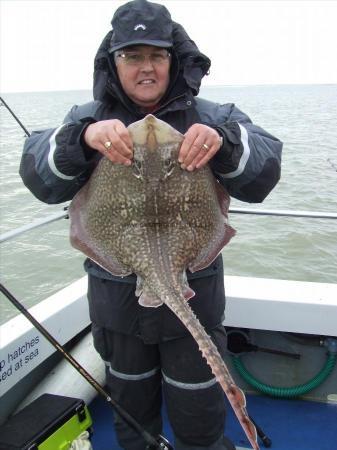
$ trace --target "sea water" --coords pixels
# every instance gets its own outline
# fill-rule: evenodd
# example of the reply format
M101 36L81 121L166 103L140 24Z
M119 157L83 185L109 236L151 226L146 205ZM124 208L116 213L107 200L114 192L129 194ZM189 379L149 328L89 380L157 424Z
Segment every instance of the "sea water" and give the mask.
M337 85L275 85L269 86L215 86L202 88L200 96L221 103L233 103L250 117L252 121L284 142L281 180L262 205L248 205L233 199L231 207L250 207L268 209L280 209L337 212ZM325 219L293 218L231 214L230 221L237 234L223 252L226 275L249 276L333 283L337 283L337 220ZM69 245L69 220L63 219L44 227L34 230L1 245L1 278L6 287L28 307L40 301L83 275L83 255ZM23 184L18 172L25 134L6 109L1 106L1 146L0 151L1 163L0 234L62 210L65 205L46 205L36 199ZM61 124L68 110L75 104L81 104L91 100L91 91L3 94L4 99L29 131L56 127ZM2 323L18 313L9 302L1 295L0 312Z

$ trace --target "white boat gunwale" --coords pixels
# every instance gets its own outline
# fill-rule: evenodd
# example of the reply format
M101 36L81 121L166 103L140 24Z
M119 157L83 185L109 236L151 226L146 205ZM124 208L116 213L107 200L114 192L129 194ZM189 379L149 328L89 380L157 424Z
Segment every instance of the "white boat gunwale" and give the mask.
M265 330L337 336L337 284L231 276L225 276L226 294L226 318L224 322L225 326ZM18 382L51 355L55 350L24 316L19 315L0 326L0 395L4 394ZM88 305L86 296L87 282L87 277L85 276L34 306L29 311L53 336L62 345L70 340L90 324ZM35 352L38 348L38 354L29 359L15 370L15 364ZM27 343L34 341L39 336L38 343L30 347ZM11 365L12 369L7 377L5 374L9 369ZM19 349L24 350L21 355Z

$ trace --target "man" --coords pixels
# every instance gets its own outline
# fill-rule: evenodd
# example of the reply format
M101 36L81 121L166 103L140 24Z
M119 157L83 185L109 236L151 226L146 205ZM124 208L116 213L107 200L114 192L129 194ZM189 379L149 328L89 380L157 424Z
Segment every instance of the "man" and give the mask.
M220 105L197 97L202 77L208 72L210 61L199 50L180 25L173 22L169 13L164 6L142 0L136 0L122 6L116 11L112 20L112 29L104 39L95 58L94 87L94 102L72 108L60 128L33 133L26 141L20 169L20 173L27 187L42 201L53 203L69 201L88 179L99 158L104 155L114 164L132 165L133 151L131 138L126 127L150 112L186 135L179 156L181 167L189 171L196 170L209 163L215 175L233 197L248 202L262 202L278 181L280 173L281 142L251 122L249 118L232 104ZM222 391L200 353L195 342L184 327L165 305L158 308L145 308L140 306L135 295L135 275L119 278L111 275L91 261L86 259L85 267L89 277L88 298L95 346L106 363L107 383L113 397L150 432L157 436L161 431L161 399L163 387L169 419L175 435L175 449L180 450L234 450L234 445L223 434L225 414ZM226 349L226 335L222 324L225 304L222 259L220 255L209 267L188 276L189 284L197 294L191 302L191 307L224 356ZM120 445L127 450L140 450L145 448L144 441L117 416L115 424Z

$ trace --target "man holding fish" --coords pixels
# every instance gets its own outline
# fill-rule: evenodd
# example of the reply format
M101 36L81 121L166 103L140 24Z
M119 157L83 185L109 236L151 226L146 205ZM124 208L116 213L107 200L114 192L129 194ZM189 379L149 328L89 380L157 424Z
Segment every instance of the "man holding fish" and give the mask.
M48 203L58 203L70 200L89 180L102 155L117 166L134 167L134 144L128 126L150 114L165 122L184 135L178 156L179 167L187 173L203 170L208 164L215 177L231 196L246 202L262 202L279 180L282 143L255 124L233 104L220 105L197 97L201 80L210 67L210 60L201 53L180 25L172 21L170 14L164 6L142 0L134 0L117 9L112 20L112 30L106 35L96 55L94 77L94 102L73 107L60 127L33 133L26 141L20 169L24 182L37 198ZM135 273L125 276L114 275L88 257L84 265L89 277L88 297L95 346L106 364L107 383L113 397L153 435L161 434L161 403L163 390L177 450L234 450L234 445L223 435L225 416L223 391L186 328L165 304L155 307L144 307L137 302ZM225 301L222 258L220 254L209 266L193 272L188 271L184 294L187 300L195 293L189 305L223 357L226 351L226 336L223 324ZM115 422L119 443L125 450L140 450L145 448L144 440L117 416ZM142 303L149 305L150 295Z

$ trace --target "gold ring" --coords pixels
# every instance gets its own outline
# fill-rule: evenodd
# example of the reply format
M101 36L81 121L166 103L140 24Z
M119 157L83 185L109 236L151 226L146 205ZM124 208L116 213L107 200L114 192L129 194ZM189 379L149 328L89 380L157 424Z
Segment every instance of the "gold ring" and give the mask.
M104 144L104 147L108 150L110 150L111 146L112 148L112 143L110 141L106 141Z
M208 151L210 148L207 144L204 143L201 148L204 150Z

